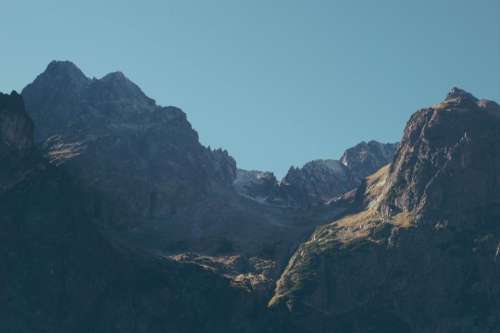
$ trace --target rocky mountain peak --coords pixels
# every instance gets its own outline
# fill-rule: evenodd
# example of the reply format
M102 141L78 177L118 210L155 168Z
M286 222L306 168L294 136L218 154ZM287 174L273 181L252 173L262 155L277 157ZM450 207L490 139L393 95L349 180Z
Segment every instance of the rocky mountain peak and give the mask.
M346 150L340 160L341 163L352 170L356 178L360 179L360 180L366 177L384 165L388 163L392 162L398 143L383 143L373 140L366 142L362 142L353 147Z
M385 212L398 211L432 214L439 209L441 216L447 209L449 214L459 213L465 209L474 210L488 203L500 199L500 158L500 131L500 120L498 112L476 112L480 111L492 111L492 103L482 103L471 94L454 87L446 99L446 107L439 105L420 110L411 117L405 129L401 144L391 168L385 201L382 207ZM448 112L454 109L458 112Z
M55 61L50 62L45 71L39 75L35 81L44 81L44 85L48 81L52 82L53 85L52 88L67 86L79 87L87 84L90 80L75 64L69 61Z
M488 324L499 317L498 290L497 285L500 231L498 224L500 213L500 118L494 108L495 103L482 103L466 92L455 90L444 106L438 105L420 110L413 114L407 124L399 147L392 163L369 176L358 189L353 210L323 226L317 228L311 237L297 249L278 282L269 306L292 313L303 332L434 332L438 326L448 332L461 331L498 332L498 322ZM356 325L345 326L350 321ZM378 318L370 322L369 317ZM482 316L487 319L477 321Z
M129 79L120 71L116 71L108 74L98 80L94 80L91 90L94 95L93 97L98 97L107 101L124 99L135 100L151 105L155 104L154 100L146 96L138 85L134 83Z
M33 147L33 124L26 112L23 100L21 96L14 91L10 95L0 93L0 152L14 151L21 153L26 151Z
M110 104L112 103L124 112L141 113L145 111L150 111L156 108L156 104L155 101L144 94L140 87L130 80L120 71L116 71L108 74L99 79L94 79L85 92L85 98L90 101L97 103L105 103L106 107L110 107L115 108Z
M445 101L456 101L458 102L468 100L475 102L479 101L478 100L477 98L470 93L462 89L457 87L453 87L447 95L445 99Z

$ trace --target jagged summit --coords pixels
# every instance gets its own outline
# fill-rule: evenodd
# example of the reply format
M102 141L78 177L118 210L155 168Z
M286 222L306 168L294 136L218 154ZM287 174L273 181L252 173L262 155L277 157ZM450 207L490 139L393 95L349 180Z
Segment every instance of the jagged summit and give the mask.
M61 61L55 60L50 62L45 71L40 74L37 80L48 80L52 81L56 84L66 85L71 84L81 85L90 81L90 80L80 69L80 68L70 61Z
M103 76L101 80L116 80L118 81L129 80L122 71L113 71Z
M90 133L103 133L107 131L107 127L119 124L129 123L129 127L150 121L149 117L161 108L157 106L154 100L146 96L141 89L121 72L117 71L110 73L99 79L90 79L73 63L69 61L52 61L42 73L30 84L23 89L22 95L26 103L26 108L37 125L35 133L37 141L42 141L56 134L75 135L81 138ZM178 115L163 112L162 120Z
M83 73L77 65L72 62L68 60L52 60L47 66L46 71L49 72L64 72Z
M147 104L152 106L155 105L155 101L144 94L140 87L133 82L120 71L116 71L107 74L100 79L94 80L89 88L93 97L97 97L107 100L119 100L123 99L134 100L141 103Z
M445 99L445 101L455 101L459 102L461 101L468 100L476 102L478 101L478 99L470 93L462 89L457 87L453 87L447 95Z
M500 120L497 112L476 112L493 110L494 102L490 102L490 110L482 104L487 101L477 99L471 94L454 87L446 99L445 107L433 107L421 110L412 116L405 129L400 148L391 167L390 180L387 185L387 195L382 208L388 212L429 212L433 214L437 211L444 213L448 208L450 215L468 208L473 209L492 200L500 199L500 193L497 188L500 177L497 170L499 165L497 143L499 139ZM449 205L450 201L455 205Z

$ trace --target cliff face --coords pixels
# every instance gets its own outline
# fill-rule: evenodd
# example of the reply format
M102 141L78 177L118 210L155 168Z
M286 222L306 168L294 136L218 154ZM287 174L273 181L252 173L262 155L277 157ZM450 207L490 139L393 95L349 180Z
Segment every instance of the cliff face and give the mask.
M359 206L354 212L318 229L295 253L278 283L270 305L292 315L296 325L305 331L318 332L497 332L500 326L499 300L500 290L497 282L500 275L499 253L500 235L499 217L500 141L500 108L496 103L478 99L460 89L453 89L443 103L414 113L407 125L393 164L372 175L358 190Z
M499 105L491 101L481 100L455 87L442 103L415 113L411 118L406 128L390 174L390 186L382 208L387 212L412 211L430 218L435 214L443 217L460 213L467 210L476 210L488 203L494 204L500 193L498 173L500 161L496 145L500 138L499 126L500 110Z
M174 107L160 107L120 72L111 73L100 79L89 79L71 62L52 62L36 80L24 89L22 95L26 101L27 109L37 125L36 134L37 139L44 142L45 151L52 163L57 165L64 164L88 191L96 191L95 213L118 225L135 225L146 219L164 218L169 219L179 211L207 195L230 186L237 170L234 160L224 151L207 149L199 143L198 136L187 120L184 112Z

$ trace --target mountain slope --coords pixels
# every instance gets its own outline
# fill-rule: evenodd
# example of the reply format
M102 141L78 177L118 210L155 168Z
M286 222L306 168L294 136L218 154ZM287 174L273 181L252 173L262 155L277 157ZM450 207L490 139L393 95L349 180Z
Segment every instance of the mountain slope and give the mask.
M155 256L109 239L100 226L104 225L89 207L92 197L81 188L64 165L54 166L33 148L33 127L20 96L14 93L10 95L0 95L0 155L3 159L0 171L0 301L0 332L79 332L83 333L138 332L150 333L171 332L274 332L274 324L268 321L262 302L243 289L232 285L230 280L195 265L180 263L162 256Z
M270 306L292 314L296 325L305 331L318 332L496 332L500 327L499 299L500 289L497 282L500 277L499 245L500 241L500 185L500 107L494 102L478 99L455 87L441 104L416 112L407 124L402 141L392 165L384 168L369 178L358 191L359 205L357 210L320 228L297 250L277 284Z

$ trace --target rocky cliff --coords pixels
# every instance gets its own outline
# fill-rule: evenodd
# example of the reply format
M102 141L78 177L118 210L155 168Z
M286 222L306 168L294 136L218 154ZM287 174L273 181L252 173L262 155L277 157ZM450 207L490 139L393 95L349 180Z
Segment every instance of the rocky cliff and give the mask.
M500 216L500 149L500 107L494 102L479 99L455 87L443 102L415 113L408 122L393 163L368 178L358 190L358 208L351 213L318 229L294 254L278 283L269 306L291 314L297 326L306 332L496 332L500 328L499 295L500 262L499 258L500 228L497 222Z

